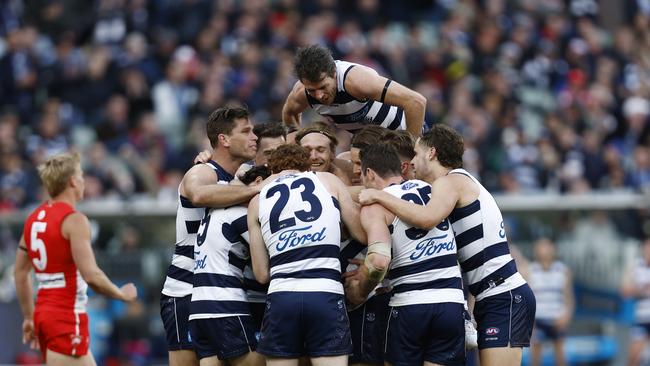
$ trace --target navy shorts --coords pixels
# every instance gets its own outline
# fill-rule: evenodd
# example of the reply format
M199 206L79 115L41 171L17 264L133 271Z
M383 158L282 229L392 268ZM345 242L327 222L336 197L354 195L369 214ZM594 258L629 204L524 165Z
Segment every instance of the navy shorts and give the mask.
M222 318L194 319L189 322L193 345L199 359L213 356L217 356L221 360L231 359L244 355L249 352L254 351L257 345L257 341L255 335L257 329L254 324L251 316L231 316Z
M443 365L465 365L466 361L465 349L464 304L456 303L439 303L437 304L419 304L395 307L391 307L386 334L386 360L394 366L422 365L426 361Z
M256 325L257 329L261 329L266 303L264 302L249 302L250 310L254 324Z
M534 337L535 341L539 342L550 341L555 341L564 338L565 332L557 329L557 328L551 321L537 320L535 322L535 330Z
M285 358L297 358L303 356L315 357L346 355L352 353L352 347L349 324L344 295L324 292L277 292L268 295L261 333L261 337L257 351L264 355Z
M192 342L189 330L188 322L189 314L189 308L191 300L191 294L184 297L171 297L161 294L160 307L160 313L164 325L168 347L168 351L187 350L193 350Z
M350 325L353 348L353 352L349 359L349 363L353 364L358 363L366 363L383 364L384 359L385 332L387 325L388 317L390 310L388 304L391 296L390 292L385 294L375 295L358 308L348 313L350 321Z
M478 349L504 347L529 347L535 318L536 302L534 295L528 284L524 284L518 288L485 298L475 303L474 314L478 327Z

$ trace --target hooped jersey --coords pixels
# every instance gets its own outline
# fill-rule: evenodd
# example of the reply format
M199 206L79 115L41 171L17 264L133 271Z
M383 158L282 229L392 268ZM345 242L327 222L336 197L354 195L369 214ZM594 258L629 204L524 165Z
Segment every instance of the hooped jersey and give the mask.
M340 128L348 130L357 130L362 128L366 125L378 125L393 130L402 130L406 129L406 121L405 114L402 108L386 104L379 101L371 100L363 100L357 99L348 93L345 89L345 79L349 71L359 64L336 60L336 72L337 90L332 104L328 105L322 104L316 99L306 93L307 99L312 109L321 115L328 117Z
M74 261L69 240L63 237L61 227L64 220L67 216L75 212L73 207L63 202L48 201L42 204L29 215L24 226L24 240L26 244L28 254L33 266L38 287L35 311L40 311L85 313L87 300L87 285L81 276Z
M454 169L448 174L462 174L468 177L477 184L480 190L479 197L472 203L464 207L454 209L449 216L458 248L458 254L462 271L467 277L469 284L469 291L479 301L486 297L502 293L521 286L526 282L518 271L514 260L510 254L503 218L494 198L473 176L463 169Z
M458 265L456 244L451 226L447 219L430 230L415 228L395 217L391 225L392 259L388 274L393 294L390 300L390 306L401 306L417 304L446 303L464 303L461 273ZM421 205L425 205L430 199L431 187L428 183L418 180L410 180L397 185L392 185L383 189L395 197Z
M189 319L216 318L232 316L250 315L250 310L244 285L244 268L250 260L249 247L244 243L248 242L247 208L243 206L233 206L228 208L211 209L201 222L198 232L194 249L195 264L193 270L193 285Z
M162 290L162 294L172 297L183 297L191 294L192 290L192 280L194 264L194 254L193 256L194 245L201 221L206 213L206 208L194 206L190 200L179 193L179 198L176 217L176 241L171 263L168 269L167 276ZM234 177L219 165L212 160L207 163L216 173L215 183L222 184L228 184Z
M534 293L536 300L536 309L535 318L539 320L554 321L564 314L566 307L564 291L569 269L562 262L554 261L546 270L539 261L531 263L530 268L530 273L529 284Z
M296 292L327 292L343 294L343 287L340 281L341 277L339 257L340 245L340 213L337 202L330 194L314 172L302 172L281 175L262 189L259 201L259 221L261 225L262 233L270 258L270 270L271 280L268 293L283 291Z

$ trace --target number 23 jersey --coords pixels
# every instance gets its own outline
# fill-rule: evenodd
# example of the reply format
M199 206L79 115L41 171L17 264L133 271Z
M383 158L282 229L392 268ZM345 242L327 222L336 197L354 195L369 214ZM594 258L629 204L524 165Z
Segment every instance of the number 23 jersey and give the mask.
M69 240L64 238L61 231L62 222L70 214L75 212L74 208L64 202L53 202L49 201L42 204L28 216L24 226L24 239L29 257L35 270L35 275L38 285L38 290L35 311L73 311L77 313L82 313L86 311L87 293L87 285L81 276L74 262Z
M271 280L268 293L283 291L308 292L326 292L344 294L341 282L339 254L340 250L340 223L341 219L338 204L313 172L283 174L260 191L259 216L263 237L270 257L270 270Z

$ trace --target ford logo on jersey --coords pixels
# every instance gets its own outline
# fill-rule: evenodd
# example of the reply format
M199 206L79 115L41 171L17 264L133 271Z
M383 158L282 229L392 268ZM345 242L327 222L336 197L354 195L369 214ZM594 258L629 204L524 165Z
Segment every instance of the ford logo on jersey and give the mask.
M309 230L313 227L311 225L306 227L302 228L287 230L281 233L278 237L280 241L276 246L277 251L282 251L288 247L295 247L299 245L304 244L307 242L320 242L324 240L326 236L325 233L325 227L322 228L321 231L314 233L302 233Z
M430 256L439 253L444 250L446 251L450 251L455 249L455 243L453 238L449 241L445 241L437 243L434 241L447 238L447 234L438 236L428 238L418 243L415 250L410 257L411 260L416 260L423 256Z
M406 191L418 186L418 184L413 182L407 182L401 185L401 189Z

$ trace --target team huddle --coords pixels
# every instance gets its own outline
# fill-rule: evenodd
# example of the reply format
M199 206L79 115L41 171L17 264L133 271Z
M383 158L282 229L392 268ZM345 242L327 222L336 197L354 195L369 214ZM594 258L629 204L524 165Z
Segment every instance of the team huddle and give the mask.
M245 108L220 108L209 115L206 131L213 151L201 154L179 184L175 250L161 295L161 316L166 330L170 365L345 365L349 364L392 365L464 365L467 347L477 343L481 365L515 365L521 362L522 348L529 345L535 314L535 299L510 254L503 218L491 194L462 166L463 139L456 131L439 123L421 135L424 113L420 95L364 66L333 60L326 49L314 46L299 50L296 60L296 73L299 79L284 105L283 120L297 132L279 123L253 125ZM58 271L42 264L39 233L49 233L32 219L27 221L19 258L26 272L33 263L42 280L38 298L49 291ZM53 342L27 300L20 302L26 319L34 321L23 328L26 341L37 337L49 364L52 355L81 356L61 341ZM300 113L309 106L329 121L300 128ZM73 192L74 202L80 198L78 160L72 174L63 176L64 188ZM338 138L331 124L350 132L350 151L335 157ZM135 289L112 287L102 293L126 300L135 298ZM85 296L85 288L72 291L67 276L61 285L67 296ZM472 299L476 330L467 310L467 298ZM75 259L81 275L73 280L91 283ZM77 240L61 231L60 240L71 242ZM90 355L82 364L95 364ZM40 221L42 207L34 211Z

